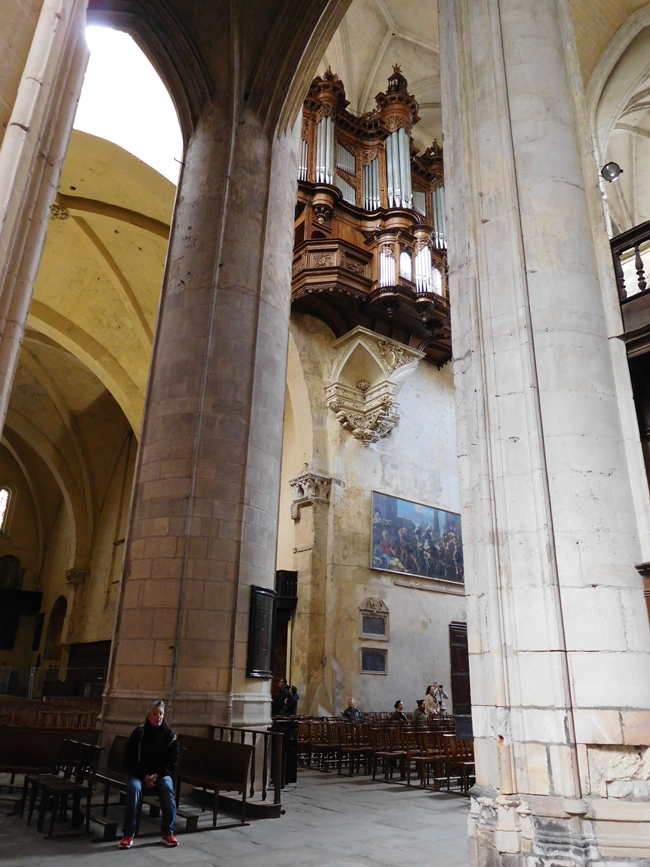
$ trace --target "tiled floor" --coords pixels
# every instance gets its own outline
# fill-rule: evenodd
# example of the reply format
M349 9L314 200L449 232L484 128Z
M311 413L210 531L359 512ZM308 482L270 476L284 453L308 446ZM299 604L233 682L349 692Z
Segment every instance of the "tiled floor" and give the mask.
M156 864L179 864L191 867L325 867L370 867L374 865L413 865L432 861L444 867L467 867L466 827L469 798L456 794L436 793L402 785L373 782L367 777L346 778L313 770L300 770L298 785L284 789L283 798L286 813L281 819L257 821L243 827L179 835L180 845L175 849L165 849L156 836L137 839L132 850L120 853L115 842L107 843L91 832L91 836L66 834L66 828L58 825L54 838L46 840L36 831L35 820L30 828L19 817L7 816L7 803L0 803L0 864L5 867L108 867L126 860L130 867L149 867ZM154 830L154 825L147 821L148 830Z

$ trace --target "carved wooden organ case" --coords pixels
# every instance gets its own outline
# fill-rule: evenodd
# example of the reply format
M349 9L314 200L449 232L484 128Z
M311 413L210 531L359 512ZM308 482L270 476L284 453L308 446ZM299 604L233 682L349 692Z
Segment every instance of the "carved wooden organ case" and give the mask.
M451 336L449 314L442 149L435 142L421 155L410 138L411 127L418 121L418 106L399 67L395 67L385 92L376 96L376 109L357 117L348 111L344 85L331 70L314 79L304 103L299 163L299 178L292 277L292 307L315 316L329 324L337 338L360 325L424 352L438 366L451 358Z

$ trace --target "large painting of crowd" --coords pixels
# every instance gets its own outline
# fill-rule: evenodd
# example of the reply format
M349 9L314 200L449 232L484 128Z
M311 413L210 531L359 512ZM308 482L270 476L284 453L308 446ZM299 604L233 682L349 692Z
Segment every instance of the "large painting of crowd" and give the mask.
M372 568L463 583L464 578L461 527L461 520L459 515L373 491L372 498L373 525L372 530Z

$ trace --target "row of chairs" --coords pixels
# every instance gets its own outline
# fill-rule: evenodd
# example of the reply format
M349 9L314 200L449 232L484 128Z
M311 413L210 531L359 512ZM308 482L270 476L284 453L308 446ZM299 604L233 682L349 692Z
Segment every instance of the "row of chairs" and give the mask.
M400 780L411 786L411 775L415 771L421 786L429 785L433 781L434 788L439 788L444 779L450 792L452 778L458 778L462 793L468 791L474 774L473 741L458 739L452 731L443 731L427 726L387 725L374 725L366 723L343 723L339 721L298 721L298 760L309 767L313 764L322 771L336 766L340 774L345 763L350 776L363 765L364 772L376 779L378 767L382 765L385 782L393 778L394 769L399 766Z

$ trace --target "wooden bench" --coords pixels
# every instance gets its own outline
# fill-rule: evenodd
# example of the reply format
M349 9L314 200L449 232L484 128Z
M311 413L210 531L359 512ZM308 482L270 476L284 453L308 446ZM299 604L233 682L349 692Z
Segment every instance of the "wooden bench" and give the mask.
M176 780L177 802L182 782L203 789L203 809L205 809L206 791L213 791L213 828L216 827L219 792L224 791L234 791L242 795L242 824L245 824L247 785L253 745L228 741L210 740L193 736L179 735L180 757Z

